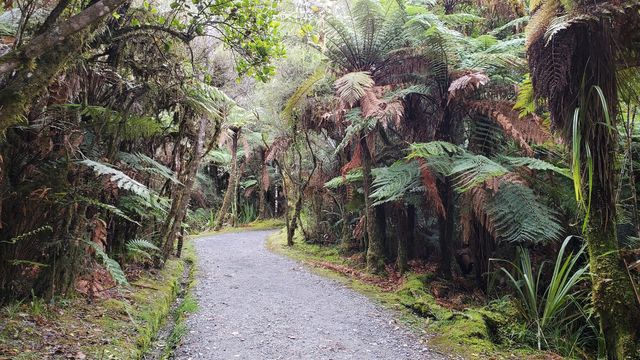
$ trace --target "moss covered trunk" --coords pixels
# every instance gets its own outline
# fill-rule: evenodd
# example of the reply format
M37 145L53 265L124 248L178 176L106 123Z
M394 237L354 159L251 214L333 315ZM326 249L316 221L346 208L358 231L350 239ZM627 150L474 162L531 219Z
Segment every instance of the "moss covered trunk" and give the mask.
M452 277L451 269L453 236L454 232L453 195L453 189L450 180L447 179L439 185L441 196L445 210L444 216L438 216L439 226L439 238L440 258L439 271L444 278L449 279Z
M214 226L214 230L219 230L222 226L228 213L235 195L236 185L238 181L237 150L238 152L238 141L240 133L240 129L233 129L231 148L231 168L229 174L229 178L222 204L217 214Z
M376 223L376 212L373 206L370 198L372 182L371 170L372 166L372 160L367 141L365 136L362 136L360 141L363 175L363 188L365 207L366 224L368 243L366 257L367 270L373 273L379 273L384 270L383 251L383 244L381 235L379 233L379 227Z
M204 143L208 121L203 116L199 121L197 136L193 149L190 161L182 179L183 187L177 191L180 193L173 199L171 211L166 221L164 228L163 254L165 259L168 258L173 250L175 241L181 231L182 223L185 217L190 198L191 193L195 180L200 162L204 152Z

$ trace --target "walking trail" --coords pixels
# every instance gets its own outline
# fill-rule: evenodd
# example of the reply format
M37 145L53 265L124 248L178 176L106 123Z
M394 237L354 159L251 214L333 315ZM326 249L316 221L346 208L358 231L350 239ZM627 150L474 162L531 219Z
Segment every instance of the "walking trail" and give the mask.
M264 241L273 231L253 231L204 237L194 240L198 258L197 282L193 293L199 304L199 310L187 320L188 329L182 345L175 353L176 359L254 359L258 360L281 359L390 359L446 359L442 355L429 351L413 333L394 321L394 314L373 303L366 297L334 281L312 273L299 263L270 252L265 248Z

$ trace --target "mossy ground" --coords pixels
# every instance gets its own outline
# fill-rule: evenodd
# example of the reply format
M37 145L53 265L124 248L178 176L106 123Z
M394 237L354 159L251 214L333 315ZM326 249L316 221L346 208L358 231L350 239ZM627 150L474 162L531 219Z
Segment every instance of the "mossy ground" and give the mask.
M411 328L419 332L426 333L429 339L429 346L443 353L452 354L468 359L558 359L557 355L538 352L531 348L519 347L509 340L511 330L519 325L509 323L516 316L511 306L504 301L484 306L472 306L459 311L440 306L427 287L434 274L406 274L398 287L391 289L380 286L378 282L352 276L322 265L328 263L343 267L361 268L360 264L354 263L351 259L341 256L339 248L308 244L298 241L291 247L286 246L286 234L282 231L270 237L267 241L267 247L271 250L288 256L312 266L313 271L332 278L371 298L385 307L395 310L400 320Z
M9 304L3 308L0 317L0 359L42 359L51 358L88 359L139 359L149 347L157 332L163 324L176 297L183 274L184 262L188 257L181 259L173 259L168 261L163 269L158 271L146 271L144 276L132 282L130 287L119 290L119 295L106 299L96 299L89 303L86 298L81 297L58 299L50 304L36 298L29 302Z

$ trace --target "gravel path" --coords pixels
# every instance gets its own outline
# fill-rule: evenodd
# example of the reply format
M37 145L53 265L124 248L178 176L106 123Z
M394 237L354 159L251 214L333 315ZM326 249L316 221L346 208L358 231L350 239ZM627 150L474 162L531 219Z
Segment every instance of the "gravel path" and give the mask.
M199 303L199 310L187 320L188 330L183 343L174 356L178 359L334 359L445 359L441 355L428 351L414 334L395 323L393 314L372 303L369 299L334 281L311 273L298 263L270 252L264 246L265 239L273 231L253 231L255 232L232 233L201 238L194 241L198 256L197 283L193 292Z

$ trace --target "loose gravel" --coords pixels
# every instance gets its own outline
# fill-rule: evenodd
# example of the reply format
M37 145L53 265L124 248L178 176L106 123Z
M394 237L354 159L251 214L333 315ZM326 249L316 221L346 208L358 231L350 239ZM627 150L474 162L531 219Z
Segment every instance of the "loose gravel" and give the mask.
M446 359L443 355L430 351L415 334L396 322L394 314L373 303L366 297L334 281L312 273L299 263L270 252L264 246L265 239L273 231L253 231L204 237L194 240L198 258L197 282L193 291L199 305L198 311L187 319L188 331L175 354L176 359L356 359Z

